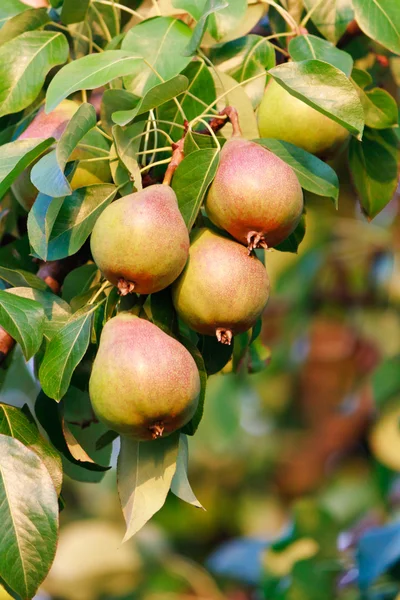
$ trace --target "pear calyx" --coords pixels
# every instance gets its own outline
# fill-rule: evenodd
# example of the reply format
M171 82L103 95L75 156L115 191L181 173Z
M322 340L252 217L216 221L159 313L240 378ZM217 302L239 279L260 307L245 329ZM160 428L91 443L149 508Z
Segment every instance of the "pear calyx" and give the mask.
M162 437L165 427L163 423L162 422L158 422L148 427L150 428L148 428L152 433L152 439L157 439Z
M128 281L123 278L119 278L117 286L119 295L124 296L134 292L135 288L135 283L130 281Z
M221 328L217 328L216 331L216 336L218 341L223 344L227 345L231 345L231 343L233 335L232 331L229 329Z
M249 256L254 249L258 248L269 249L263 233L258 232L254 231L250 231L247 235L247 246Z

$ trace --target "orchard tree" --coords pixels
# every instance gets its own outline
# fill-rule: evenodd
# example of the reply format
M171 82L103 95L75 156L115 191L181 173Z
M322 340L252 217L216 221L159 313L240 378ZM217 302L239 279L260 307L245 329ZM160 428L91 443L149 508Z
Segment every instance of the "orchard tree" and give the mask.
M143 0L2 0L0 8L0 387L13 371L13 387L24 386L24 373L31 371L40 390L32 406L0 404L0 582L17 598L32 599L51 566L56 550L59 512L64 506L62 491L63 473L79 481L99 482L108 469L113 441L120 435L121 447L118 463L118 489L129 540L163 505L170 490L185 502L201 507L188 482L188 441L201 422L207 379L231 363L233 370L266 369L265 350L260 342L261 316L269 298L268 251L297 253L307 228L303 191L320 197L321 202L338 204L339 180L332 166L337 156L345 157L363 214L371 221L391 201L397 185L398 157L396 86L400 78L400 12L397 0Z

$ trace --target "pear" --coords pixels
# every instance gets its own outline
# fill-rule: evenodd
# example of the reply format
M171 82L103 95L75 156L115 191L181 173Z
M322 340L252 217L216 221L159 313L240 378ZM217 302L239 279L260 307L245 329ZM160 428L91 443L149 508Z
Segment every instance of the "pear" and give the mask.
M98 418L112 430L139 440L149 440L168 435L188 423L196 411L200 390L200 378L194 359L182 344L162 331L154 324L129 313L121 313L107 322L102 332L98 352L94 362L89 385L89 392L93 408Z
M293 144L315 155L326 158L332 157L350 136L349 132L343 127L328 117L319 112L291 94L275 81L271 80L268 84L258 111L258 121L261 137L279 139Z
M91 247L94 260L107 279L117 287L122 295L132 292L143 294L149 294L162 290L173 282L182 271L188 258L189 236L185 223L179 210L175 193L168 185L155 184L141 191L120 198L105 209L95 224L91 239Z
M79 103L69 100L63 100L56 109L47 115L42 108L19 137L18 140L31 139L45 139L53 136L58 141L64 132L70 120L79 108ZM108 161L98 161L98 162L78 164L71 181L72 190L88 185L111 181L111 173ZM29 212L39 192L31 182L30 177L33 164L21 173L12 186L12 190L17 200ZM107 150L109 146L99 131L92 130L83 138L82 143ZM87 149L77 148L73 153L70 160L79 160L92 158L98 156L98 152Z
M249 252L256 247L273 247L280 243L293 232L300 220L303 209L303 193L296 175L291 167L263 146L239 137L232 137L224 146L221 152L219 167L208 193L205 206L208 215L214 224L230 233L234 238L248 246Z
M209 229L200 229L195 236L189 252L189 260L182 274L172 286L173 302L179 316L193 330L206 335L216 335L218 340L225 344L230 344L233 335L244 332L253 326L265 307L269 296L269 279L265 267L257 257L249 254L244 246Z

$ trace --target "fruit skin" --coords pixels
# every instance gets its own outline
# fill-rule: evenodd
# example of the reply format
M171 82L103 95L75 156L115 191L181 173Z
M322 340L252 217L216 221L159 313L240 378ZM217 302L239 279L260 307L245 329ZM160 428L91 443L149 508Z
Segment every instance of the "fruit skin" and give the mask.
M324 157L332 156L349 137L349 132L342 126L292 95L272 79L268 84L258 111L258 123L261 137L279 139L293 144L313 154Z
M256 256L249 255L245 247L208 229L201 229L195 236L189 252L189 260L182 274L172 286L172 295L174 304L179 316L194 330L205 335L215 335L223 343L229 344L233 335L244 332L253 326L265 307L269 296L269 279L266 269Z
M239 137L232 137L224 146L221 152L220 162L216 175L208 193L205 206L208 215L214 224L227 231L240 242L248 245L250 251L256 246L273 247L286 239L295 229L301 217L303 209L303 193L296 175L291 167L271 152L260 145Z
M140 294L149 294L162 290L173 282L182 271L187 261L189 248L189 236L185 223L179 210L175 193L168 185L156 184L141 191L120 198L105 209L95 224L91 238L91 248L94 260L107 279L119 288L122 295L133 291Z
M149 440L168 435L188 423L196 411L200 389L200 380L198 370L193 358L183 345L162 331L157 326L130 313L121 313L106 323L102 333L98 352L94 362L89 385L89 392L93 408L99 419L114 431L138 440Z
M79 108L79 103L69 100L63 100L55 110L47 115L42 108L18 139L45 139L53 136L58 142L70 120ZM107 161L100 161L91 163L85 163L77 166L71 181L72 190L85 186L98 183L111 181L111 171ZM31 182L30 177L33 163L19 175L12 185L12 190L19 203L29 212L39 192ZM98 131L92 130L83 138L82 143L99 147L108 150L108 144ZM89 150L78 148L73 152L70 160L81 160L98 156L98 154Z

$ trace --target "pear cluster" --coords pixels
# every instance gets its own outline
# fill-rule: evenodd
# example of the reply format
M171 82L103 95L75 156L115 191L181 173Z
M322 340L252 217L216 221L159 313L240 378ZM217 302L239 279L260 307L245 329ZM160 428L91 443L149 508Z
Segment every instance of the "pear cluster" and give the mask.
M166 184L156 184L116 201L106 208L97 221L91 236L92 255L105 278L118 288L120 294L151 294L171 286L172 299L179 318L197 333L216 337L221 343L230 344L233 336L249 330L261 315L268 301L270 288L268 275L264 264L253 251L257 248L272 248L288 237L299 223L303 209L303 192L294 171L278 157L256 143L234 136L223 147L217 172L206 199L205 208L214 226L194 230L190 240L187 228L179 209L175 192ZM143 441L169 434L187 424L196 412L200 390L199 374L194 359L183 345L150 322L129 313L121 313L107 322L103 330L90 381L90 395L95 413L107 426L121 434Z

